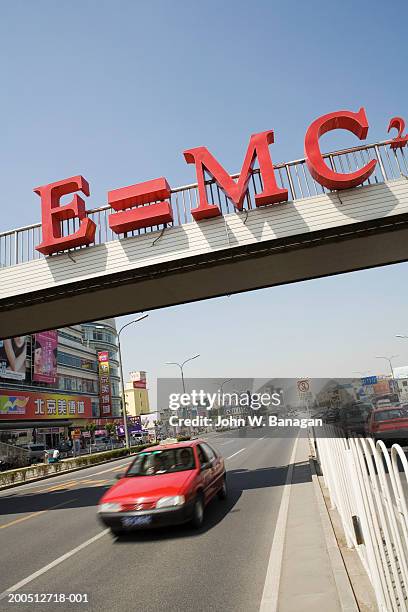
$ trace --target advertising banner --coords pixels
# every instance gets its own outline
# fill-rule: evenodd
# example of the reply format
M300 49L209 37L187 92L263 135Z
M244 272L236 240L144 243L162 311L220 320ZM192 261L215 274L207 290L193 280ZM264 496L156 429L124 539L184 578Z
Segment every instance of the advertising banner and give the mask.
M29 420L72 419L70 418L82 419L89 419L92 415L91 399L89 397L50 393L20 391L0 389L0 420L10 420L14 419Z
M111 396L110 373L109 355L108 351L98 352L98 362L99 384L100 406L100 417L112 417L112 400Z
M384 380L380 380L373 386L376 395L385 395L390 393L390 385L389 380L385 379Z
M8 339L0 340L0 378L4 378L23 381L26 377L26 363L27 341L27 336L16 336L18 337Z
M57 378L57 356L58 334L56 330L53 330L34 334L33 359L33 373L32 380L51 384L56 382Z
M130 373L130 377L133 387L133 388L146 389L146 372L144 371L135 371L137 372L132 372Z

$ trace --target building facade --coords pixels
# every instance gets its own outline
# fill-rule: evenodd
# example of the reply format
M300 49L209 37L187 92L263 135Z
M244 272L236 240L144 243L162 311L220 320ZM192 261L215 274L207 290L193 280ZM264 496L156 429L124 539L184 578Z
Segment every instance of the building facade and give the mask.
M143 414L148 414L150 410L149 398L146 380L146 372L142 371L134 371L130 373L130 381L125 384L125 403L128 415L130 416L139 416Z
M110 319L86 325L75 325L52 331L6 340L0 342L0 441L20 445L34 442L51 447L56 446L69 437L73 429L84 431L89 423L97 423L102 426L106 419L101 419L101 397L99 363L98 356L102 351L108 356L110 368L109 396L112 404L110 417L118 419L120 415L119 377L117 353L117 339L115 321Z

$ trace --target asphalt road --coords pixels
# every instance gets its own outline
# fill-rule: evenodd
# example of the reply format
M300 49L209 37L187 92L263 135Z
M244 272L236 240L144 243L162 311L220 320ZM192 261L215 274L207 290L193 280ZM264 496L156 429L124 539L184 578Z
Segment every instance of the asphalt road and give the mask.
M191 611L250 612L259 610L277 517L288 465L294 442L293 438L267 438L259 428L259 437L238 437L231 432L221 435L212 435L207 438L225 456L228 473L228 498L223 501L216 499L206 508L204 526L198 532L187 526L136 533L116 540L97 520L96 506L104 490L114 482L115 474L124 469L129 459L91 468L30 485L26 485L0 493L0 539L1 561L0 584L0 610L67 610L124 611L136 609L146 612L158 612L164 610ZM4 591L27 578L16 593L87 594L88 603L11 603Z

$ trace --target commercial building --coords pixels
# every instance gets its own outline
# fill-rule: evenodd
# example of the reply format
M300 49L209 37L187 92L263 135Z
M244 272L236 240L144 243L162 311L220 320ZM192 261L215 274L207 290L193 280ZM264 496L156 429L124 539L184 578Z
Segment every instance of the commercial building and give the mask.
M119 418L121 414L120 377L119 368L118 341L115 319L111 318L90 323L82 324L82 329L84 341L86 345L98 353L108 353L109 369L111 408L109 416ZM99 413L102 418L104 416L102 408Z
M125 401L127 412L130 416L139 416L143 414L148 414L150 411L149 399L146 378L146 372L142 371L134 371L130 373L130 381L125 384Z
M33 442L42 443L50 447L58 445L62 439L68 438L72 429L84 430L89 422L99 423L108 421L101 418L101 386L100 357L104 354L109 372L107 394L110 400L110 411L106 416L112 420L120 416L119 375L118 369L115 321L112 319L85 325L75 325L52 331L0 341L0 441L21 445Z

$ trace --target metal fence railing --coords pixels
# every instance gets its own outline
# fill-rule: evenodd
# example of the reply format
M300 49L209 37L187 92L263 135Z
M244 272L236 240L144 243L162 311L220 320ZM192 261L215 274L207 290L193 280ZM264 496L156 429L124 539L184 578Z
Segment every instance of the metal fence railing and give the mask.
M378 161L374 172L364 184L374 184L396 179L408 174L408 154L402 149L390 149L390 140L380 143L365 145L325 154L326 163L334 170L340 172L352 172L367 164L372 158ZM35 248L41 241L41 224L40 223L0 233L0 267L7 267L44 257ZM288 189L290 201L316 196L329 191L314 180L309 173L305 158L275 165L278 186ZM196 207L198 198L197 183L172 189L171 196L171 204L173 212L173 225L176 226L193 221L191 210ZM138 235L162 230L165 226L161 225L120 235L114 233L109 229L108 216L114 211L108 205L87 211L88 217L95 221L97 228L94 244L100 244L125 237ZM208 180L206 184L209 203L217 203L223 214L234 213L234 205L224 194L213 180ZM247 195L244 202L244 209L248 210L254 208L254 195L263 190L259 170L255 169L252 174ZM77 218L62 222L62 234L67 235L76 231L79 225ZM231 178L238 178L239 174L234 174Z
M402 447L395 443L389 451L381 440L375 444L372 439L357 437L346 439L341 431L330 425L325 425L325 430L315 441L324 480L328 488L332 505L338 510L344 529L348 546L356 549L373 586L379 610L386 612L408 612L408 462Z

